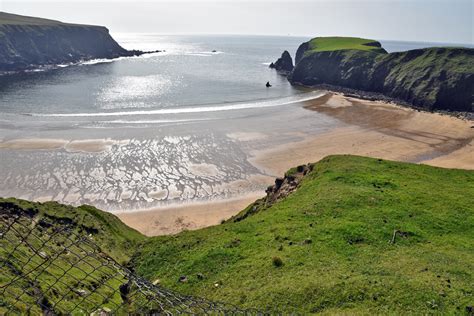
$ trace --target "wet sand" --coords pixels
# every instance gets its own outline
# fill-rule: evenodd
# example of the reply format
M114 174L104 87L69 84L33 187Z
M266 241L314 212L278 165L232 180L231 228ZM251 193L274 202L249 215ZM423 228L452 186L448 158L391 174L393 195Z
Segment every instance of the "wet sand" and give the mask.
M114 141L110 139L97 139L75 140L71 141L63 139L51 139L31 138L29 139L16 139L0 142L0 149L12 149L37 150L64 149L69 152L87 152L92 153L105 151L113 145L119 143L124 143L124 141L120 142Z
M330 93L323 97L312 102L306 102L305 108L329 115L342 121L346 125L313 137L309 136L304 141L274 148L259 152L251 159L251 163L271 174L278 176L293 166L317 161L328 155L337 154L352 154L401 161L421 163L443 167L467 169L474 169L474 135L473 122L435 113L422 112L383 102L361 100Z
M19 139L4 141L0 143L0 149L21 149L40 150L57 149L62 148L69 142L62 139L38 139L33 138L29 139Z
M382 102L361 100L347 97L333 93L329 93L323 97L305 103L303 107L339 119L344 125L318 135L307 135L303 141L282 145L262 151L254 151L249 161L266 174L280 177L286 170L297 165L315 162L328 155L337 154L353 154L402 161L421 163L448 168L474 169L474 130L471 122L440 114L422 112ZM212 202L205 204L191 204L170 208L117 214L126 224L150 236L176 233L184 229L195 229L220 223L224 219L236 214L246 206L265 193L259 194L239 199ZM268 184L272 183L272 177L267 177Z

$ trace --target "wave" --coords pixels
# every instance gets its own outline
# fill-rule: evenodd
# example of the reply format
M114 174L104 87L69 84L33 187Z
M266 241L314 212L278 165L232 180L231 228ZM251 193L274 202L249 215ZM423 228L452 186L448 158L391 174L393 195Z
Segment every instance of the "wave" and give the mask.
M79 62L74 65L90 65L106 63L111 63L116 61L132 59L143 59L152 58L152 57L164 55L163 52L153 52L149 53L144 53L140 55L136 56L124 56L113 58L93 59Z
M85 60L74 62L62 64L54 64L42 65L37 68L28 69L20 71L9 71L1 72L0 75L7 74L12 74L22 72L29 73L42 72L75 66L81 66L101 64L107 63L111 63L117 61L129 59L136 59L141 58L143 59L150 58L161 55L166 55L166 52L154 52L152 53L145 53L141 55L137 56L124 56L113 58L104 58Z
M212 118L203 118L201 119L178 119L172 120L174 119L166 120L120 120L104 121L100 121L94 123L103 124L155 124L176 123L181 123L199 121L203 121L216 120Z
M0 75L4 75L13 74L18 72L33 73L38 72L42 72L75 66L83 66L101 64L110 63L122 60L131 59L145 59L152 58L157 56L176 55L183 55L205 57L209 57L225 53L221 51L211 52L213 51L197 52L167 52L164 50L159 52L145 53L141 55L137 56L124 56L113 58L103 58L87 60L62 64L54 64L38 66L38 68L28 69L20 71L6 71L0 72Z
M40 117L101 117L122 116L145 115L168 114L186 114L191 113L214 112L249 109L256 108L273 107L308 101L319 98L325 94L322 92L313 91L315 92L304 93L296 96L294 96L258 102L242 103L236 103L225 105L194 107L170 108L151 110L127 111L87 113L55 113L51 114L29 113L25 113L24 115Z

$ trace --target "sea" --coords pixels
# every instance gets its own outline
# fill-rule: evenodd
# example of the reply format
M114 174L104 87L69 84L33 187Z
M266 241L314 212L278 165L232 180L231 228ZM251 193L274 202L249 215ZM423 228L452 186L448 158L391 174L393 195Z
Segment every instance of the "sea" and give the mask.
M298 46L310 38L285 36L185 35L133 34L111 34L124 48L162 52L111 60L94 60L75 64L36 69L25 73L0 76L0 196L42 201L53 200L73 205L90 204L112 212L130 211L188 203L239 197L249 193L262 192L275 174L251 161L260 152L325 132L342 124L333 118L303 108L303 103L321 96L321 91L291 86L285 78L268 67L286 49L294 56ZM390 52L447 44L391 41L381 41L383 47ZM273 86L266 88L266 81Z

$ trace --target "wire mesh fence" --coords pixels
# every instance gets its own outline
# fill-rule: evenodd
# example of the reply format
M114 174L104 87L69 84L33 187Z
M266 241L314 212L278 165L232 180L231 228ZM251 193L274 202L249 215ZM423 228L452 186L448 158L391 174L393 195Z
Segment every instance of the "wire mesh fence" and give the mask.
M156 315L193 314L232 314L251 315L263 314L255 310L243 310L231 305L180 294L151 283L135 274L104 253L94 241L91 235L78 233L67 219L61 220L40 216L12 205L8 207L1 205L0 213L0 314L33 314L56 315L69 314L106 315L139 314Z

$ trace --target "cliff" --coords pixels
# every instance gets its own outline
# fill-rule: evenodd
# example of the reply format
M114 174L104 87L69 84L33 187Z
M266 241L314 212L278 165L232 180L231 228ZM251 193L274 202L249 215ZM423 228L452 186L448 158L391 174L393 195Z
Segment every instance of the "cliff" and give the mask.
M397 53L387 53L381 46L379 42L364 39L331 37L329 38L316 38L301 45L297 51L295 60L296 64L288 79L292 84L298 84L310 86L321 85L329 85L383 94L390 97L402 100L414 106L428 110L443 110L473 112L474 72L474 49L438 47L419 49Z
M102 58L112 58L139 55L144 52L138 51L129 51L121 47L110 35L108 29L102 26L71 24L57 21L23 16L0 12L0 72L26 70L40 66L78 62L84 60Z

